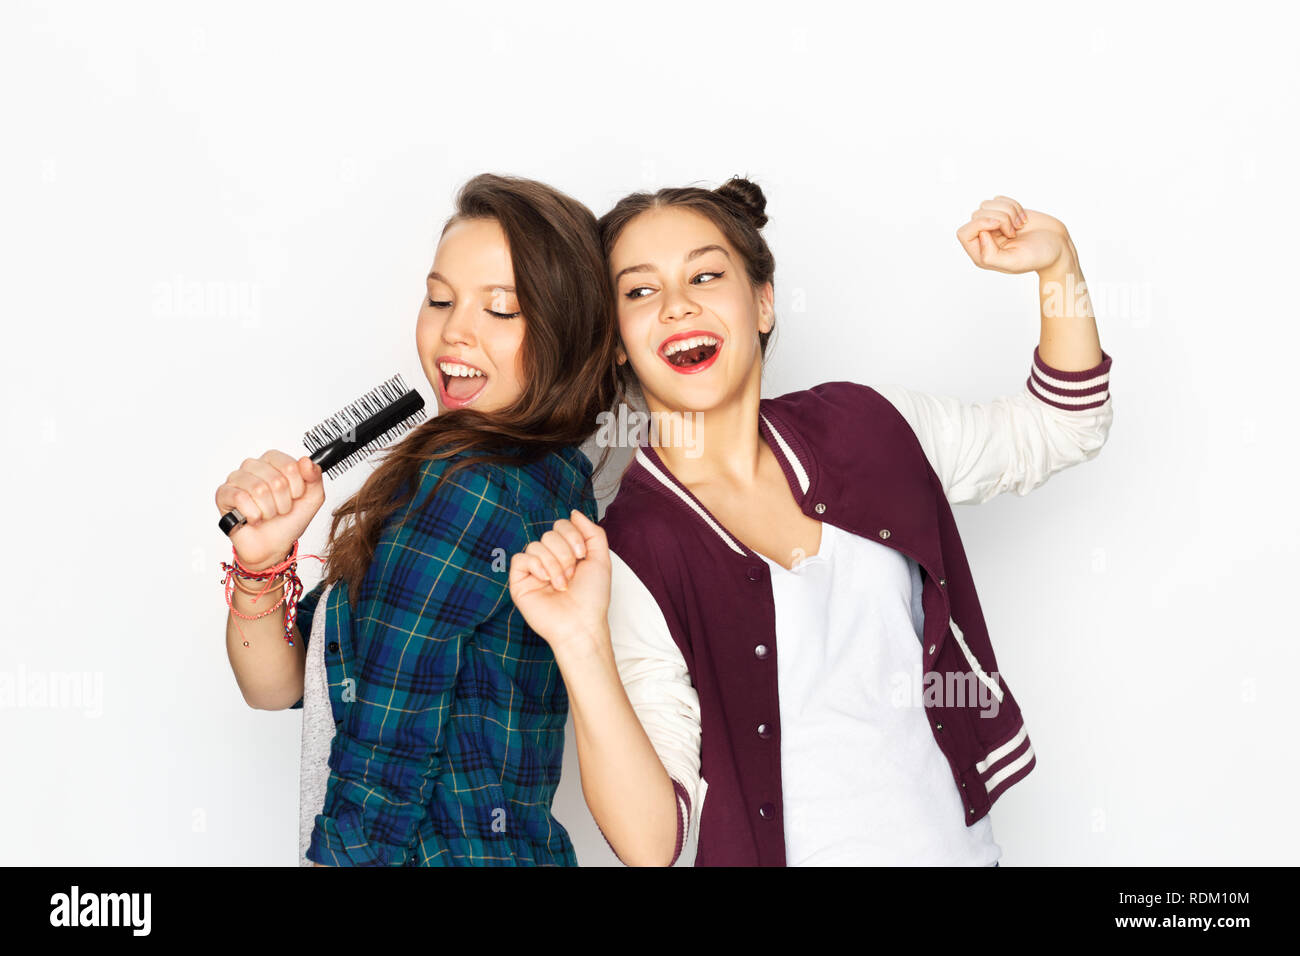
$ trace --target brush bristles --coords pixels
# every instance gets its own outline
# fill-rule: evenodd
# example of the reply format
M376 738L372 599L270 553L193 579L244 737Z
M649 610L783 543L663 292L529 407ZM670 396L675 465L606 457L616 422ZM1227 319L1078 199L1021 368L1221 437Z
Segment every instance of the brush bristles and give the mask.
M310 455L348 432L354 433L368 419L400 399L409 391L400 373L335 413L305 433L303 443ZM376 451L390 444L397 438L427 419L426 411L421 408L326 470L325 474L335 478Z

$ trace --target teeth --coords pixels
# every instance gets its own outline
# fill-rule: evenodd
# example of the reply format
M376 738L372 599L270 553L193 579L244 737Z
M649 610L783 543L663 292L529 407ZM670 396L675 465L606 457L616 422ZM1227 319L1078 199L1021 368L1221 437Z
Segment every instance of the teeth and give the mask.
M485 374L480 371L458 363L446 362L439 362L439 368L445 373L451 376L462 377L481 377Z
M721 341L713 335L702 335L686 339L674 341L663 349L663 355L668 356L707 344L717 345Z

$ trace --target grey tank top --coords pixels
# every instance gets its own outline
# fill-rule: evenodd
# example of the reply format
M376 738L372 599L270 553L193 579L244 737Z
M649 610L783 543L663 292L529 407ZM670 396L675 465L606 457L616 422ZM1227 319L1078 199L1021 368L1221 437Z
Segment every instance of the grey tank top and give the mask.
M317 603L308 642L304 679L303 716L300 773L300 839L299 866L314 866L306 856L317 815L322 811L330 772L328 762L335 729L328 688L324 655L326 610L332 584L324 589Z

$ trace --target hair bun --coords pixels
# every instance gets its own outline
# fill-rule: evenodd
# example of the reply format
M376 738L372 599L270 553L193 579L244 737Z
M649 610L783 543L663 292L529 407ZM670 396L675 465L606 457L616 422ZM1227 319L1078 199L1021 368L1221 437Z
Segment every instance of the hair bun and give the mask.
M734 176L713 191L717 194L727 198L744 208L756 229L761 229L768 220L765 212L766 198L758 185L743 177Z

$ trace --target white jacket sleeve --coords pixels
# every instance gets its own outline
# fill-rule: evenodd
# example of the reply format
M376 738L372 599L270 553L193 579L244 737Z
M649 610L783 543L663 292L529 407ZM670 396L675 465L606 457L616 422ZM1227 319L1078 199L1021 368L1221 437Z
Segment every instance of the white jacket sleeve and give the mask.
M933 395L890 384L872 387L895 406L912 427L928 459L942 483L950 504L983 503L1009 489L1022 496L1046 482L1053 473L1097 456L1107 437L1114 413L1108 387L1111 357L1103 351L1103 362L1088 371L1068 372L1052 368L1041 361L1036 347L1030 375L1020 392L983 403L964 403L954 398Z
M707 784L701 775L701 724L699 700L684 659L672 637L663 614L652 594L624 561L611 551L611 596L608 619L617 668L628 698L670 778L675 781L679 812L678 856L689 834L697 830Z

